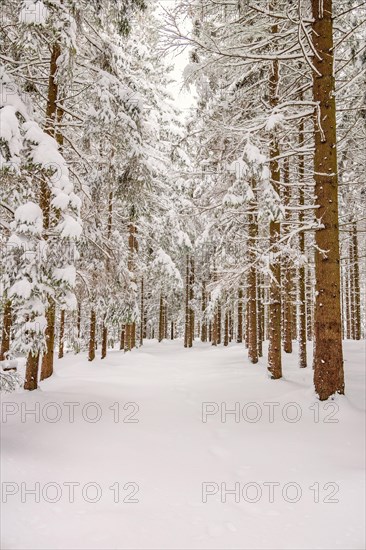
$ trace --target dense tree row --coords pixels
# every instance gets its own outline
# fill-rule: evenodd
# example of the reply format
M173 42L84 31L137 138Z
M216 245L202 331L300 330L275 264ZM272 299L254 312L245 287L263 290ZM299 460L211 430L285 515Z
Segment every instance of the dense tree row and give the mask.
M39 380L52 376L55 351L61 359L66 349L86 350L92 362L99 347L103 359L112 345L129 352L148 338L183 338L185 347L193 347L195 338L226 346L231 341L244 342L253 364L264 354L263 342L268 340L268 370L273 379L282 377L282 352L291 353L294 339L299 343L299 368L307 367L306 341L314 339L315 388L321 400L344 391L342 338L364 338L363 282L365 247L362 205L365 198L363 162L365 131L365 7L327 0L235 2L203 0L182 0L164 10L165 23L150 3L141 0L97 1L15 1L6 1L1 28L1 172L2 320L1 360L20 353L27 355L26 389L36 389ZM166 48L190 48L190 61L185 71L186 83L197 91L197 104L185 127L168 93L169 69L163 59Z

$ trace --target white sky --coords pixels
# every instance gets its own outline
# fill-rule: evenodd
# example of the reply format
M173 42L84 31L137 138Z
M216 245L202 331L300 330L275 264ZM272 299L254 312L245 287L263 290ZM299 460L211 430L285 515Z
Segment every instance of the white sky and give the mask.
M183 87L183 72L186 66L189 62L189 50L186 48L185 50L168 54L166 63L174 65L174 69L170 76L175 79L175 82L169 86L169 90L172 94L175 100L176 106L184 112L189 112L191 107L195 105L194 91L195 92L194 86L190 86L190 91ZM175 0L159 0L159 5L163 6L166 11L174 8Z

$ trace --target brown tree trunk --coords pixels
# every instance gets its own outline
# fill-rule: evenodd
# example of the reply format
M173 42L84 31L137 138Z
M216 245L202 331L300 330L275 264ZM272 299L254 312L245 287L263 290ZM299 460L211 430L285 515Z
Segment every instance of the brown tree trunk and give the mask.
M258 357L263 357L263 350L262 346L263 340L263 328L264 310L262 292L261 283L260 285L261 278L259 273L257 273L257 302L258 306L257 313L258 316L257 321L257 341Z
M306 271L306 283L307 293L306 306L307 338L308 341L312 341L313 337L313 324L314 326L313 319L313 298L312 275L312 271L309 265Z
M164 315L165 310L164 305L164 299L162 293L160 295L159 318L159 332L158 341L161 342L164 338L164 328L165 324Z
M120 335L120 350L124 350L125 348L125 325L122 325Z
M54 345L55 337L55 328L56 306L55 301L51 298L49 298L49 304L46 313L47 324L45 332L46 340L46 350L42 358L41 373L41 381L49 377L53 374Z
M102 338L101 355L101 359L103 359L107 356L108 340L108 329L104 322L103 324L102 329Z
M10 348L11 329L12 323L12 309L10 300L6 300L4 305L3 318L2 335L0 357L0 361L5 360L7 354Z
M190 347L189 342L191 330L190 329L190 320L191 322L189 302L190 298L190 259L187 253L186 260L186 273L185 296L185 322L184 343L184 347Z
M318 107L315 135L314 173L316 202L320 206L314 211L317 219L323 228L316 231L315 269L316 289L314 329L315 340L314 359L314 378L315 388L320 400L325 400L336 393L344 394L343 358L340 303L340 264L338 214L338 180L336 126L335 82L333 73L334 57L332 0L312 0L313 30L313 45L316 53L313 57L314 70L313 79L313 98Z
M293 320L293 268L291 259L286 257L283 262L284 273L283 282L283 348L285 353L292 353ZM284 158L283 173L283 178L284 182L283 193L283 203L285 207L290 205L291 198L290 175L290 168L289 157ZM285 222L289 224L291 217L290 211L286 211ZM289 225L284 225L283 228L284 235L290 231Z
M60 315L60 321L59 342L59 346L58 359L63 358L64 354L64 339L65 319L65 311L66 310L62 309Z
M222 310L220 302L218 302L217 311L217 344L221 344L221 333L222 315Z
M247 310L248 344L248 358L254 364L258 362L258 350L257 327L257 271L255 266L256 246L258 234L257 216L256 211L257 205L255 201L249 205L249 208L248 253L248 259L249 267L247 283L248 284L247 299L248 297ZM252 178L251 185L254 195L256 194L256 182Z
M90 325L89 346L89 351L88 360L92 362L95 358L96 340L96 314L94 309L91 310L90 321Z
M57 42L53 44L51 55L46 113L46 122L45 133L57 138L58 144L62 143L62 132L56 131L58 114L57 100L58 92L58 87L56 79L57 66L61 51L59 43ZM47 326L45 331L46 341L46 349L42 358L41 375L41 380L45 379L51 376L53 372L54 351L55 331L55 320L56 306L54 300L50 297L48 301L48 306L46 312ZM46 231L49 230L51 223L51 192L46 178L42 178L40 192L39 204L43 214L43 226Z
M358 244L357 233L357 225L354 221L352 231L352 236L353 264L353 277L354 299L353 323L354 331L354 339L359 340L361 339L361 318L360 295L360 287L359 264Z
M227 308L225 309L224 326L224 346L228 346L229 340L229 313Z
M201 337L201 342L207 342L207 322L204 318L205 312L207 305L206 283L203 279L202 286L202 303L201 307L202 313Z
M24 389L29 390L33 390L37 389L38 385L38 374L39 354L32 355L32 352L29 352L27 357L26 368L25 380Z
M233 339L233 333L234 329L233 320L233 316L231 308L230 308L228 313L229 319L229 341L230 343Z
M212 338L211 338L213 347L214 346L217 346L218 342L218 318L217 305L215 309L214 316L212 326Z
M80 338L81 334L81 304L79 301L78 305L77 314L77 337Z
M270 222L269 234L270 232L270 244L273 257L270 265L271 273L269 304L269 337L268 360L268 370L274 380L282 377L281 344L281 266L279 258L277 256L279 252L277 244L280 238L280 224L278 220L274 220ZM271 183L275 192L279 195L280 171L279 163L277 159L279 155L279 146L276 133L272 132L270 139L270 171ZM270 105L274 110L278 104L279 66L278 60L273 60L269 81L269 99ZM271 26L271 31L274 35L278 33L278 25L276 24Z
M189 342L189 347L192 347L195 336L195 314L193 306L194 293L195 271L195 265L194 260L195 259L191 258L190 267L190 271L189 294L190 302L189 306L190 320L189 329L190 327Z
M241 287L240 287L238 291L238 296L237 317L237 343L242 343L243 337L243 291Z
M345 293L345 297L346 329L346 338L351 340L351 330L352 322L351 324L352 310L352 303L351 280L351 269L352 269L350 260L352 255L351 249L351 245L349 245L348 250L350 257L347 262L348 266L345 273L345 280L344 289Z
M140 311L140 346L144 345L143 344L144 334L146 332L146 328L144 327L145 317L144 295L144 279L142 276L141 283L141 290Z
M298 292L299 300L299 321L298 326L299 332L298 336L299 346L299 367L303 368L307 367L307 357L306 318L306 278L304 261L302 261L299 270ZM302 226L304 222L304 212L301 208L305 203L304 177L305 163L304 155L302 153L299 157L298 173L299 175L299 203L300 207L299 216L299 222ZM305 235L303 231L299 235L299 251L302 258L305 258ZM304 146L304 123L302 119L299 128L299 147L301 150ZM303 95L301 95L299 100L303 100Z

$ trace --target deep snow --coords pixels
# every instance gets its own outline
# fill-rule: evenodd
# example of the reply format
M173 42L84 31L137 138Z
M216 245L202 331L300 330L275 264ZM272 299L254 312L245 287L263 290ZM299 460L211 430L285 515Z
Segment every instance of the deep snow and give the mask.
M337 397L330 405L317 402L312 391L312 368L298 370L295 355L284 357L284 380L274 381L267 379L264 359L257 366L247 363L245 346L232 343L227 349L197 342L192 350L185 350L181 341L159 343L147 341L142 348L126 354L111 349L106 360L87 363L85 355L69 355L56 363L56 374L33 393L21 391L2 396L2 548L7 549L309 549L364 549L364 368L365 349L363 342L345 342L346 397ZM230 414L222 423L220 412L234 407L237 401L240 417ZM24 415L25 407L38 407L39 418ZM228 494L225 503L221 483L228 489L238 488L241 494ZM34 489L38 481L39 502L35 502L35 495L25 494L25 489ZM205 410L215 412L202 421L202 402ZM74 482L74 502L70 502L70 482ZM269 482L277 483L271 496ZM99 502L86 502L94 499L99 490ZM92 422L96 414L101 415L100 421ZM60 421L52 422L56 415L61 415ZM115 496L118 482L121 495Z

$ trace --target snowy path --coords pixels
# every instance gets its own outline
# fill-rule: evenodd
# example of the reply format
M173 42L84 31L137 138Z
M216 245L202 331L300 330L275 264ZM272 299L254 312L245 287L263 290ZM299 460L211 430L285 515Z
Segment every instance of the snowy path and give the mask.
M273 381L267 380L264 363L249 365L244 347L235 344L226 349L196 343L194 350L185 350L180 342L147 342L142 349L126 354L111 350L106 361L86 362L85 357L69 355L57 363L56 375L33 393L20 392L2 398L2 487L8 502L2 504L3 534L2 549L265 549L360 549L364 547L364 412L363 343L346 343L347 397L337 398L336 405L317 404L311 389L312 369L300 371L296 368L296 353L284 359L285 380ZM229 410L240 404L240 419L230 414L222 423L219 411L202 422L202 402L212 403L210 411L225 403ZM26 403L27 408L39 407L39 419L34 416L20 417ZM220 483L226 483L228 489L240 488L240 494L228 494L224 503ZM212 484L205 489L217 493L202 501L202 485L205 481ZM36 481L39 485L39 502L24 491L35 487ZM74 502L70 502L70 482L74 482ZM135 413L133 404L123 409L125 403L137 403L140 409ZM269 482L277 483L271 500ZM94 498L98 488L99 502L86 502ZM91 422L97 412L102 415L98 422ZM51 422L56 414L62 415L58 422ZM120 498L115 492L119 482ZM73 406L75 418L70 422ZM270 410L275 416L270 423ZM290 422L297 414L298 422ZM117 421L117 401L120 417ZM259 421L250 422L256 415Z

